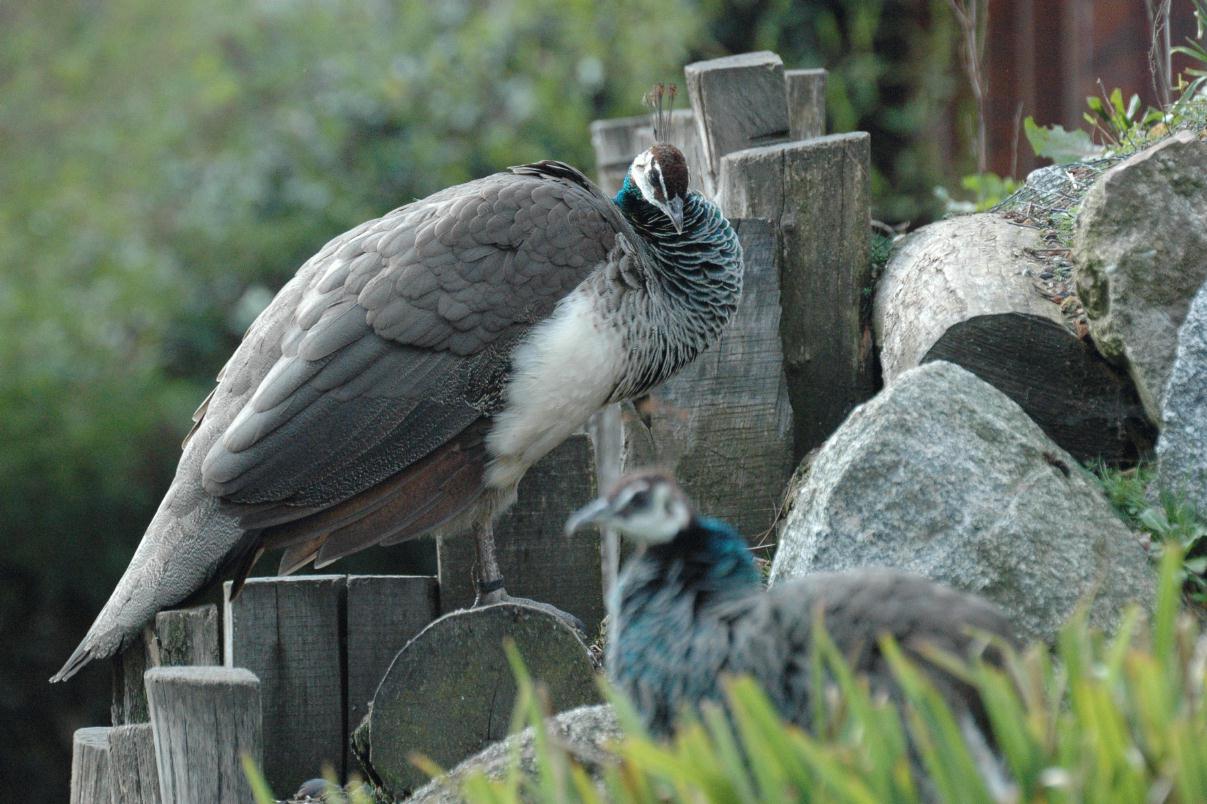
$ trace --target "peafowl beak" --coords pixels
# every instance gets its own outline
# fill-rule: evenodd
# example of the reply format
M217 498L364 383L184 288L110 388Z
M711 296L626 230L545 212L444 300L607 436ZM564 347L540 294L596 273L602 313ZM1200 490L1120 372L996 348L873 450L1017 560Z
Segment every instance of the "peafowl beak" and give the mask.
M684 221L683 199L679 197L675 197L669 201L667 214L675 228L677 234L682 234Z
M612 518L613 513L608 499L601 497L589 503L572 514L566 521L564 532L567 537L589 525L605 523Z

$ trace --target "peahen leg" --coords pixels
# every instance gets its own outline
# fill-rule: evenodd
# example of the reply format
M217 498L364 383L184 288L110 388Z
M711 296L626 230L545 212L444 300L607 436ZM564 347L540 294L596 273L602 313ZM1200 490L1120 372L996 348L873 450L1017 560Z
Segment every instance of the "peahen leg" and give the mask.
M511 596L506 591L497 558L493 534L493 523L488 520L475 527L474 533L478 562L475 607L497 603L510 602L533 607L549 613L565 622L581 635L586 636L586 630L581 620L569 613L561 610L550 604L525 598Z

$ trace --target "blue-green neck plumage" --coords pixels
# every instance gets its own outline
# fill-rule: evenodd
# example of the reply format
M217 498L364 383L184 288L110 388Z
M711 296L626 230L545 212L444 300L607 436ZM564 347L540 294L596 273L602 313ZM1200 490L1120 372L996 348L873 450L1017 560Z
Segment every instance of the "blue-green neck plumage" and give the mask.
M607 656L608 673L613 682L636 702L650 729L657 734L668 734L678 713L672 710L679 701L719 700L721 694L716 663L701 653L703 643L718 648L723 645L709 636L729 630L724 624L746 611L762 592L762 581L744 540L728 525L716 519L697 517L669 543L650 547L626 565L609 602L610 626Z

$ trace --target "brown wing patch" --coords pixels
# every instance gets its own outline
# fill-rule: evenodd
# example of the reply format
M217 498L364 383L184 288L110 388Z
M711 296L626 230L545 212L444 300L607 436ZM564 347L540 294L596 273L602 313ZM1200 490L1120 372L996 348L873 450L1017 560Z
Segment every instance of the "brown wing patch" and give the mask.
M288 548L279 567L282 575L294 571L313 560L317 568L376 544L392 544L421 536L461 513L476 501L483 491L486 459L485 436L490 424L484 418L418 462L383 482L339 504L309 516L266 529L260 538L265 549Z

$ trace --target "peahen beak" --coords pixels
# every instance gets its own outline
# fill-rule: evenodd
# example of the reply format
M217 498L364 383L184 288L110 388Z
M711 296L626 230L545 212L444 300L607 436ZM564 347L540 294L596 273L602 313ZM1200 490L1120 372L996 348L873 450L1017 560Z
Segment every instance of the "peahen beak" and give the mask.
M682 234L683 230L684 218L683 199L679 197L675 197L669 201L667 214L675 228L677 234Z
M601 497L589 503L572 514L566 521L564 532L567 537L589 525L606 523L613 515L608 499Z

